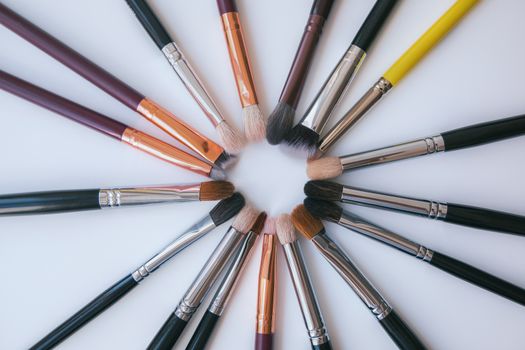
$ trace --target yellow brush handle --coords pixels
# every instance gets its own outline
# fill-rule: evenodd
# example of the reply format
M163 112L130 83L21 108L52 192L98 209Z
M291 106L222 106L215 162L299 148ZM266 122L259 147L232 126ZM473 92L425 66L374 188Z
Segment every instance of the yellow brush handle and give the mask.
M456 25L479 0L458 0L454 5L449 8L447 12L438 19L388 70L387 70L383 77L389 81L392 85L396 85L427 53Z

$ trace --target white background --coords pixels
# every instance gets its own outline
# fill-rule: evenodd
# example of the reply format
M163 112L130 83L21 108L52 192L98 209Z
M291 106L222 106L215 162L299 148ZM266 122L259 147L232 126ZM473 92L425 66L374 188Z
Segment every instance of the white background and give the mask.
M207 213L214 203L185 204L43 216L0 218L1 309L0 314L0 349L28 348L110 285L133 270L174 237ZM523 42L525 2L517 0L484 1L332 151L338 155L396 143L480 122L524 113L523 83L525 55ZM174 167L1 91L0 194L42 190L192 182L205 179ZM431 349L522 349L525 341L525 308L455 278L402 253L328 223L328 233L340 243L417 334ZM215 137L214 131L123 1L3 0L6 4L134 87L164 105L211 137ZM486 146L400 162L346 174L340 181L356 186L405 195L486 207L525 214L523 178L525 137ZM228 226L226 224L179 255L123 299L62 344L60 349L143 349L168 316ZM367 219L519 285L525 286L525 238L462 227L395 213L355 207L350 208ZM277 101L303 29L311 0L238 0L262 108L268 114ZM240 127L240 110L215 2L211 0L178 1L150 0L152 6L208 86L230 121ZM137 128L164 137L162 133L109 96L6 29L0 27L0 68ZM307 241L301 242L333 343L336 349L394 349L393 343L359 300ZM273 215L289 210L303 199L304 161L285 154L278 148L260 144L249 147L231 177L248 199ZM372 49L369 57L336 115L340 116L424 30L452 4L453 0L407 0L398 5ZM298 118L350 42L374 1L339 0L333 9L308 80L298 112ZM259 243L239 286L210 343L212 349L248 349L253 346L257 275L260 251ZM303 323L283 259L280 254L276 349L310 349ZM183 349L208 301L206 301L177 346Z

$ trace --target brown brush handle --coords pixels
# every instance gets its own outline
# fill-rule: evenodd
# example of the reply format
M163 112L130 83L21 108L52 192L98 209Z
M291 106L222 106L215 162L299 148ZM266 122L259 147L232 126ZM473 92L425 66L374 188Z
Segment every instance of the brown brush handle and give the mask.
M272 333L266 334L256 333L255 344L255 350L272 350L273 348L273 335Z
M235 0L217 0L217 4L219 9L220 14L223 15L224 13L233 12L238 12Z

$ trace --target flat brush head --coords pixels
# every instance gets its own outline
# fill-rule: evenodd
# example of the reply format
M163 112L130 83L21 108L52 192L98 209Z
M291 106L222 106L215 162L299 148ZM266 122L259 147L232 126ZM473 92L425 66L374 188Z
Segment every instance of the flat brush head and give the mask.
M295 114L295 109L287 104L280 101L272 113L269 117L266 129L266 137L268 142L272 145L276 145L280 143L285 137L292 127L293 122Z
M252 206L248 204L246 204L236 217L232 225L233 228L242 233L245 234L251 229L257 219L258 215L259 215L259 211Z
M316 151L316 146L319 139L319 134L307 127L301 124L298 124L290 130L285 139L288 146L306 152L308 156L312 156Z
M304 201L304 205L311 214L318 218L322 220L326 220L331 221L336 223L340 220L343 210L340 206L332 202L318 200L310 198L306 198Z
M233 184L229 182L225 181L210 181L208 182L204 182L200 184L199 199L201 201L210 201L219 200L230 197L233 193L235 188Z
M264 139L266 130L266 121L258 105L254 104L243 108L243 116L245 132L245 135L247 139L253 142L258 142Z
M342 165L340 159L337 157L326 157L315 160L309 161L307 164L307 175L310 179L315 180L321 180L333 178L337 177L341 175L343 171Z
M211 210L209 214L216 227L227 221L238 213L242 209L245 204L245 199L240 193L236 192L230 197L222 200Z
M264 212L263 212L258 215L258 216L250 230L251 231L258 235L260 234L265 226L265 222L267 221L267 214Z
M330 201L341 201L344 186L338 183L326 181L317 180L313 180L306 183L304 187L304 193L309 197L316 199Z
M280 214L276 220L276 232L279 240L282 245L288 244L293 242L297 240L297 237L291 216L288 214Z
M320 233L324 232L324 227L321 221L315 217L308 211L304 205L298 205L293 211L291 216L293 224L298 231L306 238L310 240Z
M223 121L217 125L216 129L218 133L225 150L230 154L234 155L240 153L244 147L245 143L244 137L231 127L226 121Z

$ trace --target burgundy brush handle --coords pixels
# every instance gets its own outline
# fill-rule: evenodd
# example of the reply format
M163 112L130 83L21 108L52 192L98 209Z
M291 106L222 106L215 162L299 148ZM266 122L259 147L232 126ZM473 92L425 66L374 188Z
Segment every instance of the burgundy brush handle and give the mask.
M0 23L54 58L130 108L136 110L144 96L100 67L38 27L0 3Z
M224 13L233 12L238 12L235 0L217 0L217 4L219 9L220 15L223 15Z
M0 70L0 89L4 90L36 104L47 109L62 115L72 120L89 127L114 138L121 140L121 136L127 128L126 125L57 95Z
M255 344L255 350L272 350L273 348L273 333L267 334L256 333Z
M294 108L296 108L300 98L309 69L311 65L316 48L325 22L328 16L334 0L315 0L311 10L309 18L290 71L280 97L280 101Z

